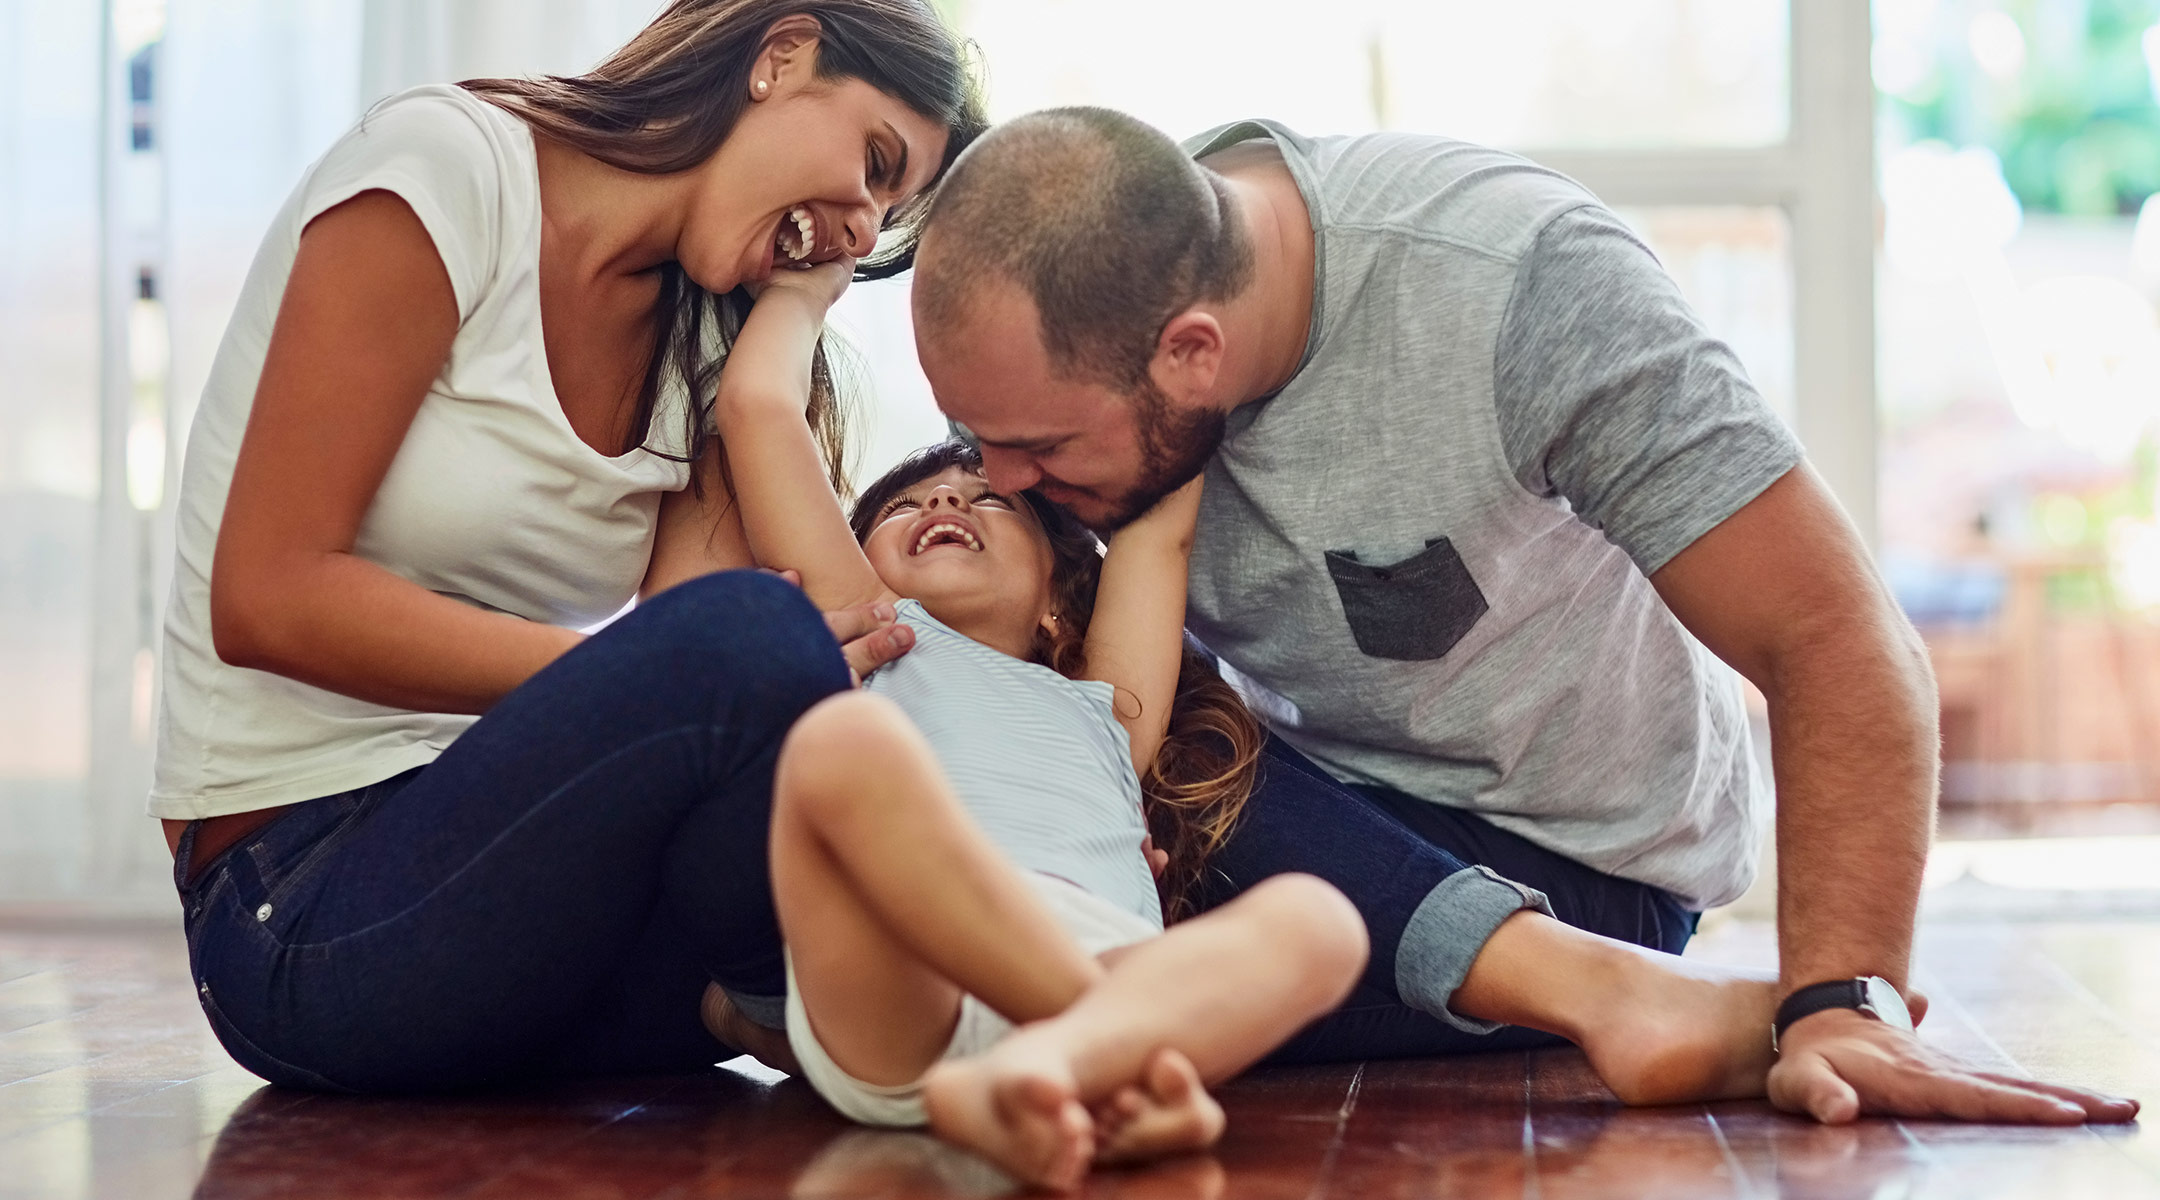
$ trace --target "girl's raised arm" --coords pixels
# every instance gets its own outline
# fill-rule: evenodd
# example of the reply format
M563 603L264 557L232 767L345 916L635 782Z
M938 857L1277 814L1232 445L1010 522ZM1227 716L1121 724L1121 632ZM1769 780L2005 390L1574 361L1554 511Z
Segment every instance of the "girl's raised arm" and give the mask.
M744 532L757 563L773 570L795 570L812 601L826 611L897 597L882 584L852 535L804 415L809 395L811 358L827 312L851 278L853 261L844 258L806 270L778 272L760 295L731 348L719 382L716 416Z
M1135 769L1144 777L1165 736L1182 660L1188 565L1203 483L1197 477L1111 537L1086 641L1086 677L1110 683L1118 689L1117 716L1128 732Z

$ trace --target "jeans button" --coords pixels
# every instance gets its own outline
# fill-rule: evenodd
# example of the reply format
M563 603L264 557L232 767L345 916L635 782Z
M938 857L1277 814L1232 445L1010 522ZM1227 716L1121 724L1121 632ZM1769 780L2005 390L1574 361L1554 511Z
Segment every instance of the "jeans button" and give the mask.
M259 906L255 913L258 922L267 922L272 915L273 909L270 903L265 902Z

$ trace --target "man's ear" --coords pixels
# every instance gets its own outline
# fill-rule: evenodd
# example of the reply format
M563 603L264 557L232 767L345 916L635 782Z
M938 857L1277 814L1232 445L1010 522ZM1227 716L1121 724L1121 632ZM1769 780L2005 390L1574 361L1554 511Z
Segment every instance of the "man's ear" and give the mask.
M1181 408L1211 405L1216 381L1222 366L1225 343L1223 328L1213 315L1199 309L1189 309L1171 318L1161 332L1150 366L1150 375L1157 388Z

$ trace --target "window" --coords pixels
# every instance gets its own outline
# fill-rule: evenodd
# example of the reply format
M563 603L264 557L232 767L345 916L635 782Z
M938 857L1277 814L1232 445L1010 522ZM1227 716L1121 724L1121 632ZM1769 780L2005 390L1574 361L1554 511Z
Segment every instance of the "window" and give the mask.
M1872 91L1866 72L1870 15L1866 0L1817 0L1789 7L1780 0L1534 0L1498 5L1470 0L1344 0L1317 21L1307 0L969 0L956 6L963 29L980 42L988 64L994 117L1051 105L1087 103L1121 107L1180 137L1237 117L1270 116L1310 134L1402 129L1454 135L1519 150L1584 182L1635 225L1794 428L1861 528L1873 532L1876 482L1874 449ZM935 422L919 410L930 394L909 356L882 355L874 364L881 400L858 476L874 474ZM908 345L905 335L873 327L906 314L901 282L854 288L840 305L839 324L883 345Z

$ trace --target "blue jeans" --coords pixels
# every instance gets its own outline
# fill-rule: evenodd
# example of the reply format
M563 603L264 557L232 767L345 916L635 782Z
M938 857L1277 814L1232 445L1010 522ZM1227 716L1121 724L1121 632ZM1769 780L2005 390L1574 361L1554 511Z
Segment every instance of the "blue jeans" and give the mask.
M746 998L778 998L785 990L766 862L771 773L780 740L799 713L850 683L845 664L821 617L797 590L768 576L738 571L687 583L641 606L507 696L430 765L366 787L298 804L196 872L191 826L174 862L197 993L216 1034L241 1065L280 1085L364 1092L438 1090L576 1075L698 1070L733 1054L702 1028L697 1001L711 980ZM1371 965L1346 1005L1287 1045L1277 1059L1301 1061L1447 1053L1550 1041L1522 1029L1478 1035L1437 1014L1491 926L1526 901L1468 864L1542 891L1564 921L1672 952L1684 946L1694 918L1664 891L1599 874L1462 813L1382 791L1344 788L1281 742L1270 739L1262 784L1211 876L1214 903L1270 875L1297 869L1326 877L1355 901L1374 935Z
M754 572L731 572L683 584L642 605L514 690L429 765L364 788L298 804L206 866L191 884L193 827L183 836L175 866L198 997L218 1037L243 1066L280 1085L367 1092L462 1088L554 1076L700 1069L732 1054L701 1027L698 1000L710 979L750 993L782 993L780 943L766 873L771 776L780 740L800 712L851 683L846 665L821 616L794 586Z
M1270 1062L1313 1062L1435 1055L1558 1044L1554 1036L1516 1027L1492 1028L1447 1012L1444 1005L1498 922L1525 907L1543 907L1571 926L1675 954L1683 949L1700 917L1663 889L1604 874L1530 842L1466 811L1430 803L1388 789L1343 785L1278 738L1269 737L1261 781L1232 837L1213 862L1203 904L1217 904L1270 875L1299 870L1326 878L1350 898L1366 919L1373 949L1365 973L1343 1005L1278 1050Z

